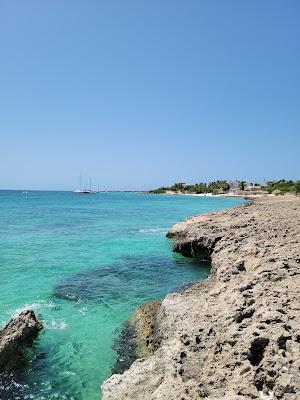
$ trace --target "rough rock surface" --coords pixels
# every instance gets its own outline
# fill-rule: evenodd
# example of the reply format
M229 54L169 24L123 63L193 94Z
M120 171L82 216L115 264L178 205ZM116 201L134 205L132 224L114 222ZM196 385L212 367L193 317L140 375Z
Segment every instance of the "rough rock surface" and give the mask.
M144 358L154 354L155 348L155 335L154 331L156 324L156 319L157 313L160 307L160 302L152 300L137 308L131 318L127 321L123 325L119 336L113 345L113 349L117 352L118 356L117 360L113 368L113 373L123 373L137 358Z
M129 320L135 331L137 335L136 340L136 350L137 354L141 357L147 357L153 354L155 349L154 336L154 330L156 323L156 318L158 310L160 306L160 302L156 301L150 301L145 304L137 308L132 318Z
M154 332L157 349L153 356L135 361L129 369L121 375L114 375L102 386L103 400L194 400L198 399L223 400L273 399L300 400L300 198L283 196L256 199L250 204L219 212L193 217L174 226L168 235L175 241L175 250L187 256L194 256L211 260L212 274L206 281L199 282L180 293L166 295L158 311Z
M9 370L15 368L19 363L22 357L24 346L32 344L33 339L37 336L39 331L43 328L42 324L38 320L35 314L32 310L26 310L21 312L18 317L10 321L3 329L0 333L0 370Z

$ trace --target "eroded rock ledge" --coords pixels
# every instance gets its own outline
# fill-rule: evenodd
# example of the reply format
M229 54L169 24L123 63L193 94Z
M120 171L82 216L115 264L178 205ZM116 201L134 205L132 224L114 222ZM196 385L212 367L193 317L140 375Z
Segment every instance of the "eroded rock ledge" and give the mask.
M135 361L127 372L111 376L102 386L103 400L191 400L206 399L217 400L278 399L299 400L300 389L300 199L295 197L267 198L254 199L251 204L191 218L174 226L168 235L175 241L174 250L183 254L211 260L212 273L209 279L199 282L180 293L166 295L157 312L154 330L156 351L151 357Z
M19 365L22 360L24 347L32 344L33 341L43 327L41 323L37 318L33 310L26 310L21 312L18 317L10 321L0 332L0 371L13 369Z
M131 318L123 324L118 338L113 345L114 350L117 352L118 356L117 360L113 368L113 373L122 373L130 367L133 362L139 358L145 358L153 355L156 349L156 334L155 336L156 320L157 314L160 308L161 302L152 300L146 303L137 308Z

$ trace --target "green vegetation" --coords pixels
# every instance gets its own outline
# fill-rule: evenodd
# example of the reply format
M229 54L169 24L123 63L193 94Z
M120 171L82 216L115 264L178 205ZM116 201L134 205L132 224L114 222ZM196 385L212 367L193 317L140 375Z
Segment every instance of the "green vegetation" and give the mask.
M226 181L217 181L215 182L210 182L207 187L208 191L209 192L214 193L223 192L221 191L225 192L229 191L230 186L228 182Z
M241 181L240 180L239 185L240 190L244 190L245 188L246 182L245 181Z
M198 193L196 194L206 193L207 191L207 187L206 183L204 183L200 182L193 185L186 185L185 190L189 193Z
M185 183L175 183L175 184L171 186L168 190L171 190L176 192L177 191L184 191L185 189Z
M293 181L289 180L289 181L282 179L278 181L268 181L266 186L263 187L263 190L269 192L267 193L282 194L289 192L291 192L300 193L300 181Z
M171 186L167 187L161 187L154 190L150 190L150 193L165 193L169 191L173 192L197 194L207 193L218 194L223 193L227 193L230 189L230 185L227 181L223 180L218 180L211 182L207 183L201 182L193 184L187 184L180 182L175 183ZM278 181L268 181L266 185L261 187L262 190L266 192L271 193L278 195L290 192L293 193L300 193L300 180L295 181L282 179ZM239 181L238 184L240 191L248 190L246 181ZM259 183L252 184L251 182L250 187L250 191L252 186L261 188Z
M162 187L157 189L151 190L150 189L149 193L158 194L166 193L166 192L168 189L164 187Z
M219 181L211 182L207 184L202 182L191 185L187 185L181 182L175 184L169 187L162 187L154 190L150 190L150 193L157 193L155 194L164 193L168 191L190 193L200 194L203 193L211 193L215 194L224 192L228 192L230 186L229 186L228 182L224 181Z

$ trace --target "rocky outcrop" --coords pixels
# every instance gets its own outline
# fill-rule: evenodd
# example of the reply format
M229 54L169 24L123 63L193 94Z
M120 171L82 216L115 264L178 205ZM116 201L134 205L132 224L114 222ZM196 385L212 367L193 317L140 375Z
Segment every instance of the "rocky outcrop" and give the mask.
M155 331L157 313L160 307L160 301L150 301L136 309L131 318L125 322L121 329L119 336L115 342L113 348L117 352L118 357L113 369L113 373L123 373L136 359L148 357L154 354L155 348Z
M151 356L135 361L126 373L113 375L102 387L103 400L196 400L200 399L221 400L275 399L298 400L300 392L300 204L300 198L284 196L280 198L270 197L256 199L250 204L223 211L190 218L174 226L168 234L175 242L174 250L191 257L197 257L211 261L212 275L205 281L198 282L180 293L166 295L157 312L153 332L155 353Z
M32 344L33 340L37 336L39 331L43 328L42 324L38 320L35 314L32 310L26 310L21 312L18 317L10 321L3 329L0 333L0 370L10 370L18 366L22 358L24 347Z

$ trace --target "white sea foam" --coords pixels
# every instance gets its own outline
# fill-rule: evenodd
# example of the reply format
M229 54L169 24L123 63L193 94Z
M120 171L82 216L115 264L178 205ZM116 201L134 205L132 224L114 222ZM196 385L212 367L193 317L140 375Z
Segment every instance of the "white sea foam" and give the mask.
M46 327L50 329L61 330L62 330L66 329L68 325L67 324L65 321L57 322L54 320L52 320L49 324L46 320Z
M16 309L12 312L12 318L16 318L22 312L28 309L38 310L36 309L38 309L40 305L37 303L32 303L30 304L26 304Z
M10 313L12 318L16 318L21 312L27 310L27 309L31 309L38 312L43 309L48 308L55 308L55 307L54 303L45 301L46 300L41 300L33 303L27 304L26 304L14 310Z
M83 307L79 309L79 312L83 315L85 315L87 311L87 307Z
M145 229L140 229L139 232L143 234L148 234L163 233L167 233L168 229L166 228L147 228Z

